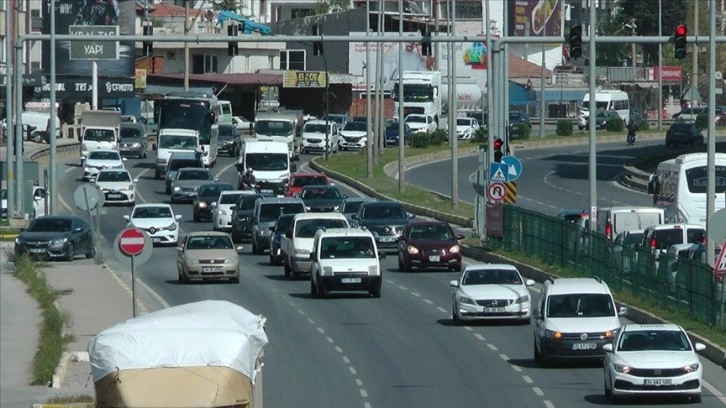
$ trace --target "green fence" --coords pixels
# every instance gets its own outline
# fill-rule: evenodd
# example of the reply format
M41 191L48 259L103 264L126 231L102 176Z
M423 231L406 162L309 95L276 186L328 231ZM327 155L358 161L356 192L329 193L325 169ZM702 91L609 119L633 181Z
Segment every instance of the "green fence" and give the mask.
M511 206L504 206L504 238L488 238L487 245L538 258L550 265L566 268L586 277L599 276L614 290L628 292L639 298L648 300L663 308L683 312L710 325L726 329L724 285L714 278L713 269L707 264L687 259L676 259L673 255L665 254L656 257L649 248L616 247L600 233L587 231L572 223L539 213Z

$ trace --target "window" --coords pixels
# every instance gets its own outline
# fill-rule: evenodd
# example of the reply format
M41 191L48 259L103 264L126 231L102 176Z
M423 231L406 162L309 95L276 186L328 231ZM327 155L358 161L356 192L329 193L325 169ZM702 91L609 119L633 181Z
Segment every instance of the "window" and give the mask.
M194 74L216 73L218 72L217 55L206 55L194 55L192 61L192 70Z
M313 9L308 9L292 8L291 11L291 18L294 19L298 18L302 18L314 15L315 14Z
M306 70L305 57L305 50L286 50L280 52L280 70Z

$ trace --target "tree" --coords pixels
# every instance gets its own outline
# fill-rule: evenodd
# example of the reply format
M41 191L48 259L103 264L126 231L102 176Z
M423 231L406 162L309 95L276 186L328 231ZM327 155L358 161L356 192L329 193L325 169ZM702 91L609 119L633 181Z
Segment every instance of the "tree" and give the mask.
M334 12L338 12L348 10L351 2L344 0L320 0L315 3L314 10L314 14L318 15L331 13Z
M212 0L212 7L214 11L230 11L239 12L239 0Z

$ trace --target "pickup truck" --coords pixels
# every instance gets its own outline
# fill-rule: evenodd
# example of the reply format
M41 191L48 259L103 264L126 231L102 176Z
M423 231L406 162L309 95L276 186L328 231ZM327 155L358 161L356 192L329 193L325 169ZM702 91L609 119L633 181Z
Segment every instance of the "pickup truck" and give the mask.
M349 224L344 215L340 213L301 213L295 215L291 227L284 235L281 239L280 247L284 264L284 274L286 278L291 278L295 279L299 274L309 274L311 265L310 256L312 250L313 242L316 233L319 229L342 228L348 228Z

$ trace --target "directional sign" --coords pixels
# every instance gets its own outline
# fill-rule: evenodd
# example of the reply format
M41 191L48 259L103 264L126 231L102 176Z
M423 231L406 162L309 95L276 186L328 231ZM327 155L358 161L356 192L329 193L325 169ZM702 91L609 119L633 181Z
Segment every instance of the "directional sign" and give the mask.
M114 60L119 58L119 52L118 41L104 41L89 40L85 41L70 41L70 51L69 60ZM81 36L96 35L119 35L119 25L114 25L105 26L99 25L70 25L68 34Z
M487 191L487 195L489 199L495 202L501 201L506 195L506 187L504 183L498 182L493 182L488 186Z
M514 156L508 155L501 158L501 163L506 164L507 168L507 172L504 174L508 177L506 181L513 181L517 180L520 176L522 171L522 164L520 160Z
M143 252L146 242L146 236L142 230L135 228L128 228L122 232L119 242L119 247L122 252L129 256L137 256Z
M503 182L507 181L507 174L508 168L506 164L502 163L491 163L489 173L489 182Z

